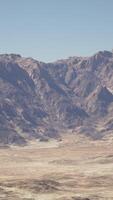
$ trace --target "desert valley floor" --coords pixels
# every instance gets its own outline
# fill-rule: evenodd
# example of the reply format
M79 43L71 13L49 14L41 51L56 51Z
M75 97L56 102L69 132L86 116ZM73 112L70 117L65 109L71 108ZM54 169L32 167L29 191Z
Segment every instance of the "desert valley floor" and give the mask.
M30 146L20 147L15 147L0 149L0 200L64 200L77 200L81 199L88 200L113 200L113 145L112 138L106 141L106 139L102 141L91 141L83 136L79 137L72 135L65 135L62 141L57 142L54 140L47 142L31 142Z

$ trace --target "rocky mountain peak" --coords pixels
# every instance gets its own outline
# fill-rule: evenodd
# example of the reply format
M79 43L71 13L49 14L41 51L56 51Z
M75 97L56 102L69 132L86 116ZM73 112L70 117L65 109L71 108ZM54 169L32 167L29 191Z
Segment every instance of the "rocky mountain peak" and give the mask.
M112 64L113 66L112 52L105 51L101 51L90 57L72 57L52 63L47 63L40 62L31 58L24 58L17 54L8 54L0 55L0 143L19 143L28 141L33 138L48 139L52 137L56 138L61 137L60 133L69 129L75 129L83 126L85 131L90 129L86 127L89 122L92 127L91 130L94 130L94 134L98 135L93 125L93 124L97 119L100 123L103 117L107 119L112 116L113 96L112 92L113 78L112 80L113 75Z
M17 54L12 54L14 53L10 54L0 54L0 60L7 61L13 61L17 59L20 59L21 57L21 55Z
M94 56L101 57L109 57L107 58L113 57L113 54L111 50L111 52L106 50L102 51L100 51L95 54Z

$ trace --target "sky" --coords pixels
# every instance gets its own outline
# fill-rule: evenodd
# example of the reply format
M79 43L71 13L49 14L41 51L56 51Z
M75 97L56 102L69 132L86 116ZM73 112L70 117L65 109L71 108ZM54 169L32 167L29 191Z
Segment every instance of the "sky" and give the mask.
M32 57L40 61L49 62L57 60L57 59L66 58L70 56L88 56L92 55L98 51L103 50L113 50L113 0L0 0L0 54L7 53L13 53L20 54L25 57Z

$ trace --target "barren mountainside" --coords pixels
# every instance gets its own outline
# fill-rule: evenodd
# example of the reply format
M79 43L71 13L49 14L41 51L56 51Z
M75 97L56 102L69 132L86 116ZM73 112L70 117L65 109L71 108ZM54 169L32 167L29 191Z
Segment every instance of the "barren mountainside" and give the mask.
M71 57L67 59L57 61L53 63L47 63L39 62L31 58L24 58L19 55L13 54L8 54L0 55L0 144L16 144L23 145L33 138L37 138L41 140L47 140L50 138L54 138L58 139L62 137L62 133L70 129L80 134L84 134L94 139L100 139L112 133L113 127L113 52L101 51L90 57Z

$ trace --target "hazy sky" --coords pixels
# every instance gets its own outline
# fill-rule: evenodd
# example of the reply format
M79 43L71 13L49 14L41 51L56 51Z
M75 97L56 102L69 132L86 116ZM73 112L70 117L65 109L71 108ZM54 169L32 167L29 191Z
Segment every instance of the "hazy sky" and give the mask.
M0 53L18 53L24 56L37 58L36 59L48 62L49 61L54 61L60 58L65 58L70 56L79 55L85 56L90 55L94 53L99 50L111 50L113 47L113 0L0 0Z

